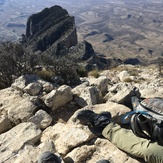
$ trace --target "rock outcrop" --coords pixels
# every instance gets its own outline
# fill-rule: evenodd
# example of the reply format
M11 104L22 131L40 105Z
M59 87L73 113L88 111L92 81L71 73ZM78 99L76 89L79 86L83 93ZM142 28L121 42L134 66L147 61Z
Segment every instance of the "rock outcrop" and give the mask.
M45 151L51 151L55 153L64 160L65 163L74 161L76 163L81 163L85 162L90 163L94 163L98 160L103 159L107 159L114 163L143 163L143 160L132 157L120 150L108 140L99 138L91 133L87 126L83 126L76 118L76 116L80 110L86 109L90 109L98 113L108 110L119 124L119 116L131 110L130 100L132 95L134 87L137 87L137 94L142 97L163 97L163 82L156 71L154 67L143 68L126 65L117 67L117 69L103 71L99 78L88 77L82 79L82 83L73 88L67 85L58 86L54 83L47 82L34 75L24 75L15 80L11 87L6 89L0 90L0 140L1 144L0 151L0 162L11 163L11 162L20 163L20 162L27 163L32 162L36 163L40 154ZM124 81L122 76L127 73L127 78L133 79ZM37 83L41 89L38 92L38 87L29 87ZM133 73L137 73L134 79L133 77Z
M52 53L58 55L62 52L66 51L71 47L77 45L78 41L77 40L76 28L75 24L74 17L69 15L67 11L61 7L56 5L50 8L46 8L42 11L29 17L28 22L27 20L26 37L24 41L25 41L27 46L35 51L39 51L43 52Z
M61 7L56 5L50 8L46 8L40 12L32 15L33 16L30 16L27 22L26 33L22 41L23 45L27 47L31 50L35 52L40 52L43 54L55 55L59 56L68 55L66 54L71 55L74 57L78 58L78 62L82 62L86 68L87 70L91 70L95 68L101 69L105 69L107 67L113 67L120 64L123 61L119 60L121 59L109 58L100 55L95 52L91 44L86 41L79 43L78 42L76 29L74 17L69 15L67 11Z

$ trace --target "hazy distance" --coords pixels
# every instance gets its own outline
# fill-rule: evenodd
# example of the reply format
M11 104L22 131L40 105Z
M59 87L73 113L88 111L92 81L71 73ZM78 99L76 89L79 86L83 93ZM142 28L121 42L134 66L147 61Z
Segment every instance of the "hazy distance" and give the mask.
M125 58L129 57L147 57L152 59L163 55L163 17L162 13L163 9L163 0L95 0L28 0L0 0L0 31L1 29L0 38L1 41L6 40L18 40L21 36L21 34L25 33L26 23L29 16L40 11L46 7L49 7L55 5L59 5L68 10L70 15L75 16L75 20L77 28L78 39L79 41L86 40L91 43L96 51L110 57L114 56L115 57Z

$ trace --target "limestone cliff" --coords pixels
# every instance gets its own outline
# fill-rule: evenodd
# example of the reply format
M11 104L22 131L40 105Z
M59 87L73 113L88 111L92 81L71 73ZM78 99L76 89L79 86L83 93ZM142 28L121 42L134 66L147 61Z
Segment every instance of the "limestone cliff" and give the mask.
M32 15L33 16L30 16L27 22L25 44L33 50L36 51L40 50L39 51L43 52L47 51L47 52L51 53L59 54L60 50L66 49L67 48L71 48L69 47L74 46L78 43L77 41L77 37L75 24L74 17L69 15L67 11L61 7L59 6L54 6L50 8L46 8L40 12Z

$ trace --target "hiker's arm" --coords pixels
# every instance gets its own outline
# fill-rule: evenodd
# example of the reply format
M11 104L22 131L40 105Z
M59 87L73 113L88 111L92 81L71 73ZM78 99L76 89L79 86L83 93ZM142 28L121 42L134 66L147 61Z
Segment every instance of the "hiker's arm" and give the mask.
M105 127L102 133L104 137L108 139L115 145L120 149L132 155L140 158L144 158L144 160L150 163L162 163L163 161L163 157L162 155L163 151L163 147L158 145L156 144L158 143L151 143L150 140L145 139L138 137L130 130L125 129L120 126L121 125L111 123Z

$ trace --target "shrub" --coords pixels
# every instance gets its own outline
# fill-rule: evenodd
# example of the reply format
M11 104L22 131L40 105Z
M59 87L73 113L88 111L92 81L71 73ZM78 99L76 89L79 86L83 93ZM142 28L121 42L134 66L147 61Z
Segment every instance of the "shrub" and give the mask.
M77 84L75 83L79 82L79 76L77 72L77 71L79 67L78 63L74 60L74 58L67 55L65 56L53 56L46 54L41 54L41 65L47 69L52 71L57 76L61 76L63 80L64 78L65 84Z
M124 82L131 82L134 81L130 78L126 78L125 77Z
M39 70L37 71L36 69L35 73L41 78L48 81L51 81L52 77L56 74L54 72L50 70L42 69L43 70Z
M93 77L97 78L101 75L100 74L98 70L92 70L94 71L90 71L89 74L88 72L89 76L93 76Z
M77 74L81 77L87 77L88 76L88 72L86 70L83 66L79 66L77 69Z
M3 88L10 86L13 81L14 78L19 76L25 73L29 73L30 71L30 65L28 61L30 60L30 56L28 52L19 44L17 43L7 42L3 42L1 43L0 44L0 87Z
M79 82L79 76L84 76L88 75L84 68L80 65L79 65L74 56L64 55L66 56L61 56L51 55L43 53L33 53L23 47L22 46L21 44L9 42L4 42L0 44L0 88L4 88L10 86L15 78L19 77L21 75L34 73L38 75L42 78L49 81L54 75L59 76L61 76L63 80L64 78L65 84L73 84L73 85ZM37 66L38 66L45 69L43 69L38 71Z

